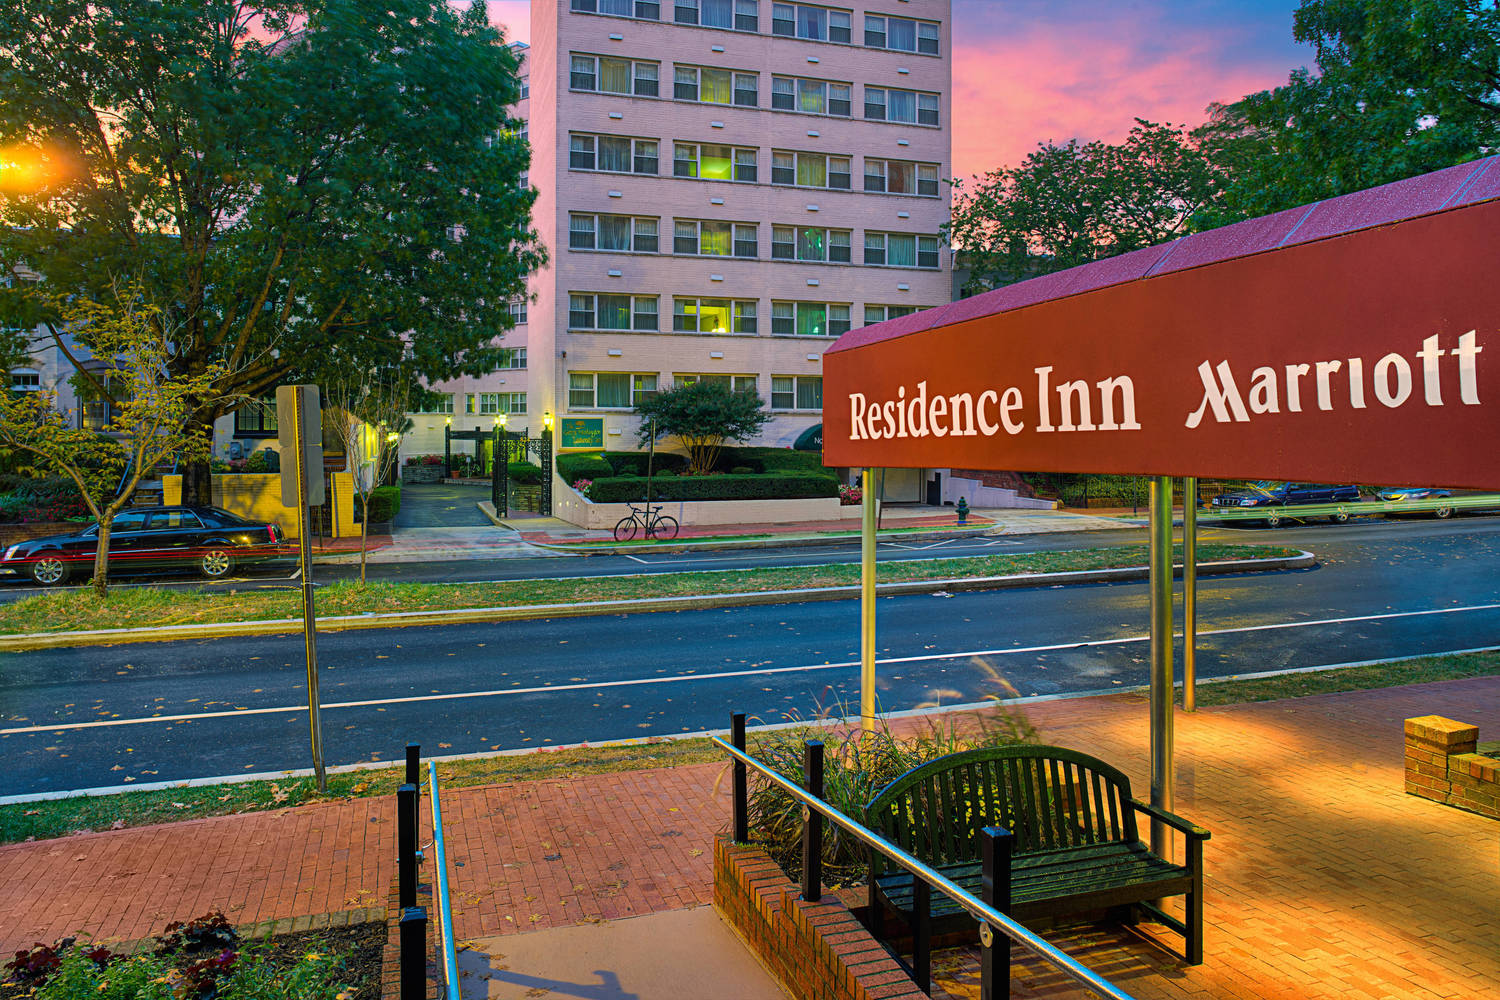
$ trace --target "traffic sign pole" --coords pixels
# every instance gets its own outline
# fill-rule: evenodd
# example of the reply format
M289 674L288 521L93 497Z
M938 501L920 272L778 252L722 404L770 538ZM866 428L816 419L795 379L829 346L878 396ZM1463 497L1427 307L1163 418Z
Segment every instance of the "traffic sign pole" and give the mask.
M300 572L302 595L309 717L312 753L318 792L327 792L327 781L322 748L318 667L317 662L313 583L311 572L307 485L308 481L307 454L304 446L303 399L305 387L296 386L296 403L293 409L293 428L299 526Z

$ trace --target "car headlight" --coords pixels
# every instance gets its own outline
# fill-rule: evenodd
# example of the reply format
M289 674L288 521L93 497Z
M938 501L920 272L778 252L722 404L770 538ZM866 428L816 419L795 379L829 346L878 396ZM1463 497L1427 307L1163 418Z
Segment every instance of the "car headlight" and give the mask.
M1246 498L1239 501L1239 506L1255 506L1259 501L1253 498Z
M20 543L9 546L5 551L3 557L4 560L8 561L14 558L21 547Z

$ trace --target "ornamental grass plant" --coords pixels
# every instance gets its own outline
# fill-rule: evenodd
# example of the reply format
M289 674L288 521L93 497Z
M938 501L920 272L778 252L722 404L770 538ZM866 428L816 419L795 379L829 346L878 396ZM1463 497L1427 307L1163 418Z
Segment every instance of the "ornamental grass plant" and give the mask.
M1038 742L1038 733L1021 711L1005 703L1000 695L992 695L993 709L961 716L943 715L924 718L914 731L895 733L883 715L872 732L846 724L841 729L811 723L770 731L747 740L749 752L778 773L805 787L804 748L808 739L824 742L824 799L846 816L866 825L865 806L887 784L912 768L946 755L979 748ZM756 781L752 771L748 805L750 840L763 848L794 881L802 874L801 838L803 826L801 806L787 794L766 781ZM833 823L825 823L823 841L823 878L830 889L859 884L868 876L868 862L864 846ZM994 683L1014 694L1008 684L985 665ZM840 707L839 718L858 718Z

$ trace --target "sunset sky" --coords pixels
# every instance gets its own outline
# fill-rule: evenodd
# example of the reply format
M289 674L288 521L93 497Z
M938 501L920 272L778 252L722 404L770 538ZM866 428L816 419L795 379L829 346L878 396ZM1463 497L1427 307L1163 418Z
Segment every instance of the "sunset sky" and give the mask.
M953 0L955 126L953 133L955 175L963 177L1020 161L1040 141L1074 138L1116 140L1127 132L1134 117L1184 124L1199 124L1210 101L1226 101L1285 82L1292 68L1312 63L1311 51L1292 40L1291 17L1298 0ZM493 20L507 26L508 39L527 41L530 33L529 0L488 0Z

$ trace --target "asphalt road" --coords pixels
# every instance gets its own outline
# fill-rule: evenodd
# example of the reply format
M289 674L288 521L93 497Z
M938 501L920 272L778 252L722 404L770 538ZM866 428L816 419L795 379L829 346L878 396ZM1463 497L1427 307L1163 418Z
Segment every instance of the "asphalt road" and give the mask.
M330 765L398 757L406 740L420 741L428 753L466 753L722 728L731 709L771 722L812 715L858 701L858 605L852 601L669 613L331 634L320 637L326 756ZM306 767L308 738L300 636L12 653L0 658L0 740L8 766L0 775L0 796ZM1207 578L1200 582L1200 676L1214 676L1500 645L1500 519L1239 532L1313 548L1322 560L1315 570L1269 575ZM880 698L886 710L979 701L992 694L1040 695L1128 687L1146 682L1147 592L1141 583L882 599L879 604Z

